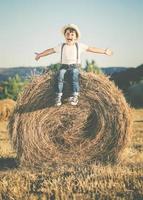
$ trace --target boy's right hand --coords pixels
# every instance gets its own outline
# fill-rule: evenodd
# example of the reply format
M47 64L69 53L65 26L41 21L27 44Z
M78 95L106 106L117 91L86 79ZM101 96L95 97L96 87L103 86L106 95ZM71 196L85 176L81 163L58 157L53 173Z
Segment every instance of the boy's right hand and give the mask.
M40 53L35 52L36 56L35 59L37 62L40 58Z

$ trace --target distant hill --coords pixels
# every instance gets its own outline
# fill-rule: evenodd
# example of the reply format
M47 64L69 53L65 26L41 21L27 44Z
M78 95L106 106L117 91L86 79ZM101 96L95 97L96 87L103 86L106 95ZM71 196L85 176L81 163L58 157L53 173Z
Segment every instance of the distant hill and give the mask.
M23 78L24 79L26 79L33 75L37 75L42 74L44 70L47 67L40 66L38 67L20 67L4 68L0 68L0 82L1 82L8 79L9 77L13 77L17 74ZM111 75L116 72L119 72L124 71L128 68L124 67L105 67L100 69L102 70L104 74Z
M137 67L133 68L127 68L127 70L126 71L122 71L118 73L113 73L110 78L110 80L114 81L115 84L121 89L126 92L130 86L132 86L134 84L139 83L142 79L143 81L143 64L142 64Z
M26 79L35 74L39 74L42 73L42 72L44 68L45 67L14 67L12 68L0 68L0 82L1 82L8 79L9 77L13 77L17 74L23 78L24 79Z
M113 73L117 73L123 71L125 71L129 68L125 67L104 67L100 69L102 70L102 72L107 75L112 75Z

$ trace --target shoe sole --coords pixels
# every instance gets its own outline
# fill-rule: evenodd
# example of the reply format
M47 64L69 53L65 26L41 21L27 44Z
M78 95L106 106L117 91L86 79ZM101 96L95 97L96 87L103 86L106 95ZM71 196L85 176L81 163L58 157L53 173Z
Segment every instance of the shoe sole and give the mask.
M61 106L63 104L59 103L61 104L56 104L56 106Z
M71 105L77 105L79 103L77 102L78 103L71 102Z

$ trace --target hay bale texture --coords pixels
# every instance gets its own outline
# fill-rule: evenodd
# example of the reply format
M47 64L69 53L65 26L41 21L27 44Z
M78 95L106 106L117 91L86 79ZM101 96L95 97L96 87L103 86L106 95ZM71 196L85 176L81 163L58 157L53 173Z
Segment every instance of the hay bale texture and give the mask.
M53 87L54 89L55 76L48 73L38 77L35 77L31 83L27 87L17 101L17 105L9 122L9 131L13 145L17 153L17 157L22 166L43 166L48 164L50 165L83 164L97 162L113 162L117 161L128 140L131 130L131 123L130 110L121 92L108 78L103 75L97 75L89 73L85 73L81 72L80 77L81 91L79 104L76 106L71 106L67 100L68 91L65 87L65 98L61 107L54 106L54 99L55 97Z
M14 100L10 99L2 99L4 100L0 100L0 121L7 121L13 111L16 104L16 102Z

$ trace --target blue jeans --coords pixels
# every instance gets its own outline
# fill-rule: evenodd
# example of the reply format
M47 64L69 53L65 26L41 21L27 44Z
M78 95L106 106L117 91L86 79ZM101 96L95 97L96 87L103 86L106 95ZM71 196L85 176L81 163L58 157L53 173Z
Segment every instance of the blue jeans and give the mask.
M65 65L64 66L66 67L61 67L61 69L59 71L57 79L57 89L56 93L63 93L64 80L65 74L65 73L69 73L70 80L69 81L71 82L71 86L73 95L76 93L78 93L80 89L79 84L79 71L78 67L70 65L71 66Z

